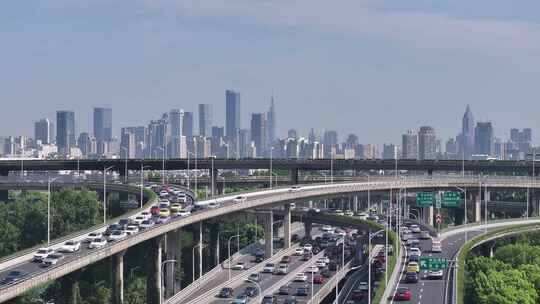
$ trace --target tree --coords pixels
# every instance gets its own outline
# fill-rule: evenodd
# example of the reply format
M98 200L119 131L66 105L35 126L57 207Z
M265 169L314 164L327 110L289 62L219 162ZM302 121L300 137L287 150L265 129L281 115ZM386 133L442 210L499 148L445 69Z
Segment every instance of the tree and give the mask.
M136 277L129 282L126 288L124 302L127 304L143 304L147 303L146 298L146 278Z
M525 273L519 270L509 270L501 271L489 270L485 273L481 270L475 278L473 283L474 285L473 303L486 304L511 304L515 303L528 304L533 304L537 302L538 295L532 283L528 279Z
M494 254L494 258L505 263L510 264L512 268L516 268L521 265L530 264L536 264L540 265L540 246L531 246L527 244L511 244L498 248Z

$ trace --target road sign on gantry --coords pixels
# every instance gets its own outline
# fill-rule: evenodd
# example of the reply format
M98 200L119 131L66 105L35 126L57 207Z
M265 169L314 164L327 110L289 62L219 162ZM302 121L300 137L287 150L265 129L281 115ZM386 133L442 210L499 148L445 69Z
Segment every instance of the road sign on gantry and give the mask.
M424 256L420 257L420 268L423 269L438 270L442 269L446 269L448 266L448 259L446 258L434 257L427 257Z
M442 204L445 207L458 207L460 204L461 198L461 194L460 192L450 191L445 191L443 195Z
M433 203L434 197L433 192L417 192L416 195L416 202L418 207L428 207L433 205Z

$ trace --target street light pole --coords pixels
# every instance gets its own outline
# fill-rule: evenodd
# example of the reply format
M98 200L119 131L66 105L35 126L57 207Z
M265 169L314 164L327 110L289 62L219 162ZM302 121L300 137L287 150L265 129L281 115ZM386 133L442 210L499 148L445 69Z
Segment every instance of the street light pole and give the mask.
M125 162L124 169L124 183L127 183L128 171L127 165L128 157L128 149L125 147L120 147L120 149L124 151L125 154L124 155Z
M269 174L270 172L269 176L270 180L269 178L269 186L271 190L272 188L272 176L273 170L272 166L273 152L273 147L271 147L270 150L270 165Z
M215 156L211 156L211 197L213 200L215 192L214 175L214 162Z
M111 166L103 169L103 197L104 195L103 202L103 222L105 225L106 221L107 198L106 187L106 177L107 171L113 168L115 166Z
M50 245L50 228L51 204L51 183L61 177L57 177L52 179L50 177L48 180L48 194L47 213L47 247L51 246Z
M144 207L143 206L143 198L144 180L144 168L148 168L150 166L144 166L143 162L141 162L141 173L140 190L140 208Z
M163 273L164 273L163 269L166 264L169 263L175 263L178 261L174 259L169 259L171 260L166 260L162 262L161 267L161 279L160 277L161 283L161 287L159 291L160 295L159 300L160 298L159 303L163 303L163 294L164 281L163 277L164 277ZM174 290L174 286L173 284L173 288ZM174 291L173 292L174 294Z
M240 235L239 234L231 236L228 240L228 273L228 280L230 280L231 276L231 265L230 248L231 240L237 237L238 239Z
M192 251L192 282L196 281L195 280L195 249L199 247L200 245L203 249L204 247L204 245L200 244L196 244L198 245L193 246ZM199 269L199 272L202 276L202 269ZM198 257L202 260L202 256Z
M456 186L454 187L463 193L464 193L464 226L468 225L467 224L467 189L465 188L461 188ZM467 236L468 238L467 230L465 230L465 244L467 241ZM487 199L486 202L487 204Z

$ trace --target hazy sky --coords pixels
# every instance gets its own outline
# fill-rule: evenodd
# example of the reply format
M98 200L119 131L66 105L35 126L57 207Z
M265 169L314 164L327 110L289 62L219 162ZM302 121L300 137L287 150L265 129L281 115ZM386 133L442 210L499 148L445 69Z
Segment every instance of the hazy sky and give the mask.
M444 139L458 133L466 104L470 104L476 119L493 121L497 136L507 137L510 127L529 127L540 133L540 0L408 0L404 1L360 0L155 0L151 1L56 0L52 1L3 1L0 5L0 135L33 135L33 121L43 117L55 118L55 110L76 110L77 132L91 129L92 106L112 107L115 130L127 125L145 125L173 107L195 112L197 103L214 103L214 122L219 125L224 125L224 90L230 88L242 92L242 127L249 127L250 112L266 111L272 91L275 95L279 136L283 136L288 128L296 128L306 135L309 127L338 130L342 139L349 133L356 133L362 143L400 142L400 133L423 124L433 125Z

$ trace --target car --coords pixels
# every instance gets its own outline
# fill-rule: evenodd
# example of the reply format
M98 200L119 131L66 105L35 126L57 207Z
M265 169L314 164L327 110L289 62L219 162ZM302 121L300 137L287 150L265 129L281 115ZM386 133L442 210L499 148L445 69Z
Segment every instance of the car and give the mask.
M300 239L298 234L292 234L291 238L291 242L298 242L299 240Z
M108 238L108 241L111 242L120 240L126 237L128 235L122 230L116 230L115 232L114 230Z
M189 216L191 213L191 211L189 210L183 209L175 213L176 216L185 217L185 216Z
M59 252L69 253L73 253L79 251L81 243L78 241L73 241L71 240L66 242L60 247Z
M277 269L275 269L275 264L273 263L266 263L264 267L263 268L262 272L265 273L275 273L273 272Z
M120 219L118 223L118 225L122 230L126 228L128 225L133 223L133 220L128 218L124 219Z
M314 265L311 265L307 267L305 271L307 273L317 273L319 272L319 268L318 267Z
M356 288L351 291L351 297L353 300L353 303L358 303L354 301L354 300L358 300L359 301L363 300L364 296L366 293L366 291Z
M428 270L426 277L431 280L434 279L442 279L443 277L443 270Z
M245 268L245 264L243 262L239 262L237 263L231 267L234 270L244 270Z
M421 228L417 225L412 225L411 224L410 229L413 233L419 233L421 232Z
M146 220L142 222L139 226L140 229L142 230L151 228L155 225L153 221L151 220Z
M159 216L159 217L156 222L156 224L164 224L168 222L169 222L170 218L171 217L165 216Z
M418 273L420 272L420 268L418 263L416 262L409 262L407 266L407 272L414 272Z
M308 291L310 290L306 287L298 287L296 290L296 291L295 295L298 296L308 296Z
M243 294L248 296L249 297L253 297L257 296L258 292L258 291L257 287L253 286L247 286L244 290Z
M312 255L312 253L311 252L307 252L303 254L301 260L304 261L309 261L311 259Z
M261 304L276 304L277 302L277 298L275 296L271 295L267 295L265 296L264 296L261 302Z
M297 248L296 250L295 248L294 255L300 256L304 254L304 249L302 248Z
M304 244L303 247L304 251L312 251L313 247L311 244L307 243L308 244Z
M93 241L98 238L100 238L104 235L100 232L93 232L89 234L88 234L86 238L84 240L85 243L89 243Z
M289 297L285 299L283 303L284 304L297 304L299 303L295 297Z
M319 257L318 261L321 261L325 263L326 264L330 263L330 260L328 256L324 256L320 258Z
M409 260L407 261L412 262L419 262L420 258L420 256L416 255L411 255L413 256L409 256Z
M151 218L152 214L148 211L144 211L140 213L140 217L141 216L145 218L145 220Z
M428 231L422 231L420 234L419 238L422 239L431 239L431 236Z
M121 230L123 229L120 225L116 224L112 224L108 226L106 230L103 234L103 236L108 238L112 233L113 232L117 230Z
M329 232L334 230L331 226L325 225L323 226L322 227L321 225L320 230L324 232Z
M354 216L354 212L353 212L350 210L346 210L344 213L345 216Z
M411 238L407 240L406 245L407 246L415 247L419 246L420 242L418 239Z
M313 283L316 284L324 284L325 282L325 277L321 274L317 274L313 276Z
M299 282L306 282L307 280L307 275L305 273L301 272L299 273L294 277L294 281Z
M404 242L408 241L411 237L409 234L403 234L401 238L402 241Z
M245 202L247 198L244 196L236 196L233 200L234 203L241 203Z
M93 241L89 243L88 248L91 249L95 249L104 247L107 243L107 241L105 237L101 237L101 238L94 239Z
M155 205L151 207L150 211L153 216L158 216L160 211L160 210L159 206Z
M371 214L368 218L368 220L375 221L379 221L379 216L378 216L375 214Z
M359 283L357 287L358 290L367 291L369 290L368 282L363 281Z
M345 215L343 211L339 209L335 209L337 210L333 210L332 213L332 214L336 215L343 216Z
M178 203L173 203L175 204L171 204L170 208L170 212L172 213L176 213L180 211L181 209L182 211L182 205Z
M328 269L331 271L337 271L338 267L338 263L334 262L336 261L331 261L328 265Z
M368 216L368 214L364 212L361 212L356 215L358 217L362 220L367 220Z
M280 295L289 295L290 293L290 288L291 290L290 286L286 285L284 285L279 288L278 293Z
M171 214L170 210L165 208L160 208L159 216L162 217L169 217Z
M326 278L330 278L332 275L331 271L327 268L325 268L327 267L323 268L320 272L321 275Z
M229 298L233 296L234 290L232 288L228 287L223 287L218 294L218 297L223 298Z
M259 282L261 279L260 275L258 274L260 273L253 273L251 274L250 274L246 280L248 282L252 281L255 282Z
M276 271L276 274L284 275L288 274L288 265L286 264L280 264Z
M143 221L147 219L146 217L139 215L137 216L133 219L133 221L134 223L140 225Z
M420 249L416 247L412 247L411 249L410 247L409 254L410 255L416 255L421 256L421 251Z
M299 207L298 210L299 211L304 212L308 212L310 209L307 207L301 206L303 207Z
M316 261L315 264L316 267L320 267L321 268L326 266L326 264L324 260L319 259L319 260Z
M290 256L284 255L286 256L283 256L280 263L290 263L292 260Z
M216 202L211 202L206 206L211 209L219 208L221 205L220 203Z
M50 254L54 253L55 251L54 249L50 248L39 248L37 252L34 254L33 259L34 262L40 262Z
M26 273L20 270L11 270L7 275L1 282L0 280L0 285L7 285L12 284L20 280L26 276Z
M394 301L410 301L412 295L410 289L406 287L399 287L396 291L394 295Z
M433 240L432 243L431 252L436 253L438 253L442 252L442 245L440 241L437 241Z
M248 299L247 295L241 294L243 295L238 295L234 300L232 303L239 304L244 304L248 303L249 299Z
M418 274L417 272L407 272L405 276L405 282L408 283L417 283L419 281Z
M131 235L135 234L139 232L139 227L135 225L128 225L125 230L125 231L127 235Z
M289 192L296 192L301 190L301 187L299 186L293 186L289 188Z
M60 253L56 252L58 253L53 253L48 255L47 257L43 259L42 264L45 267L55 265L62 259L65 257Z

